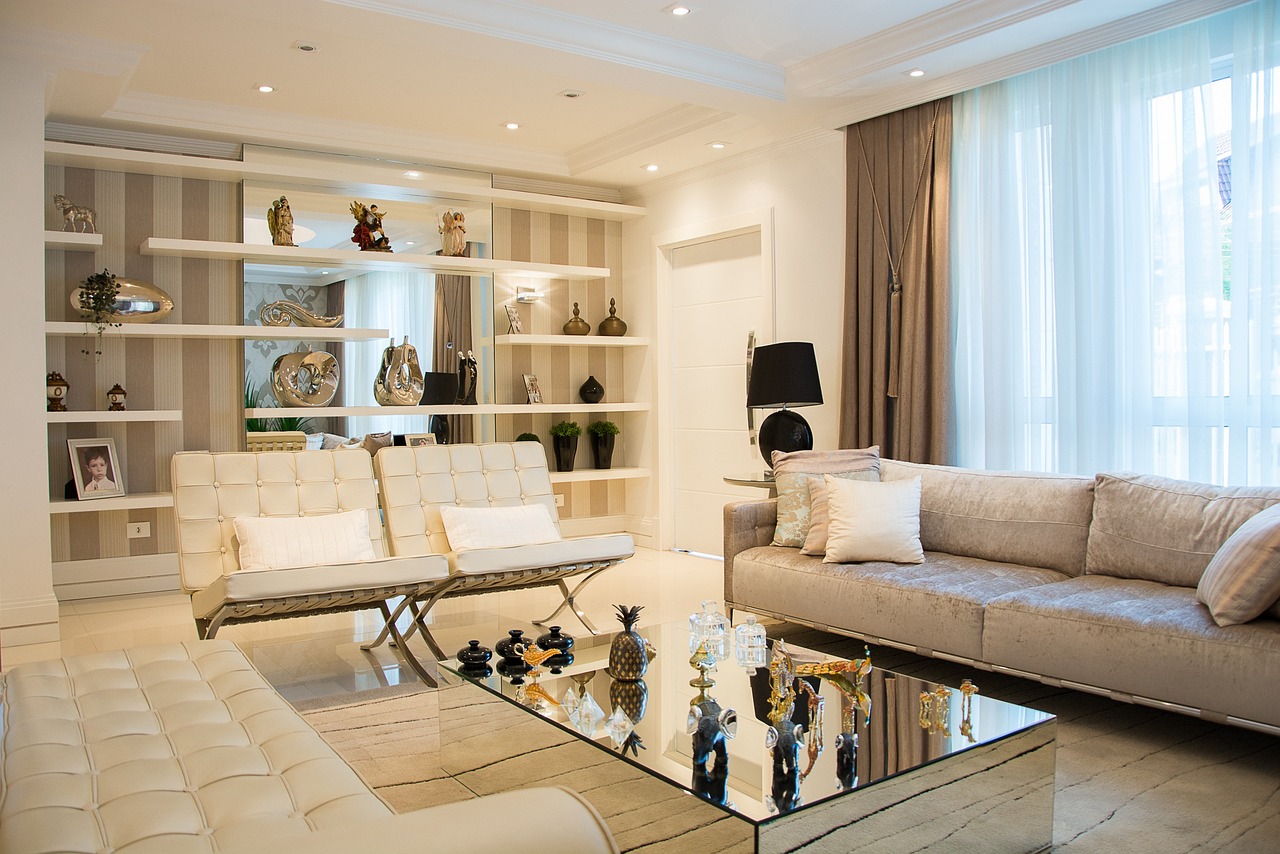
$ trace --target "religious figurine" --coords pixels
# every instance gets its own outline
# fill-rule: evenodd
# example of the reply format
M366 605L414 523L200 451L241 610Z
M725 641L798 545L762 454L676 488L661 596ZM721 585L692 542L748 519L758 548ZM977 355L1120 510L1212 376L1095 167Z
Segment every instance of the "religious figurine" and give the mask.
M76 205L60 193L53 196L54 207L63 215L64 223L62 230L67 231L69 227L73 232L96 233L96 226L95 222L96 214L94 210L90 208ZM80 223L81 227L77 228L76 223Z
M460 212L446 211L442 218L442 223L438 228L441 238L441 253L446 256L462 257L466 255L467 250L465 232L464 215Z
M296 246L293 240L294 220L289 203L286 197L282 195L279 199L273 202L267 213L267 220L272 239L273 245L282 246Z
M351 241L357 244L362 251L371 251L392 252L390 241L383 229L382 221L385 214L379 211L376 204L372 204L367 207L359 201L353 201L349 208L356 221Z

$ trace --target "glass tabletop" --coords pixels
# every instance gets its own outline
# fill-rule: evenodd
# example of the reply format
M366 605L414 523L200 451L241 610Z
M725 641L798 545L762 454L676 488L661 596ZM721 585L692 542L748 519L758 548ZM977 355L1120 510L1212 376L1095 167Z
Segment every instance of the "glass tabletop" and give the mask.
M450 670L612 754L753 823L761 823L872 786L897 775L982 746L1051 720L1051 715L986 697L975 686L947 687L870 666L869 672L855 663L769 638L767 649L754 655L765 666L738 663L736 651L750 659L750 648L735 649L735 630L707 641L714 666L703 675L692 663L701 641L684 621L637 628L638 635L657 651L640 680L614 679L608 670L610 645L617 633L576 637L569 656L551 657L529 673L524 663L503 662L498 654L477 670L461 666L456 658L441 663Z

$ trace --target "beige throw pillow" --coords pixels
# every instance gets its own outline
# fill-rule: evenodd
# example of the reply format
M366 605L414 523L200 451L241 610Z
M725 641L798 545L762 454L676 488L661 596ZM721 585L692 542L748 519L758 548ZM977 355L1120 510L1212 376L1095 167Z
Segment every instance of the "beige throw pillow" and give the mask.
M1207 605L1218 626L1229 626L1247 622L1274 608L1280 598L1280 505L1275 505L1256 514L1239 527L1220 547L1208 565L1197 586L1197 600Z
M824 479L817 476L810 476L808 482L810 494L810 527L800 551L803 555L825 556L829 534L829 503ZM832 476L850 480L878 481L879 477L875 471L838 473Z
M773 452L772 459L776 489L778 494L777 517L773 545L799 548L804 546L811 526L811 484L827 474L879 480L880 464L879 445L864 449L847 449L831 451L819 451Z
M921 478L883 483L845 480L827 475L825 479L829 513L829 534L824 563L846 563L872 561L883 561L899 563L923 563L924 557L919 537Z

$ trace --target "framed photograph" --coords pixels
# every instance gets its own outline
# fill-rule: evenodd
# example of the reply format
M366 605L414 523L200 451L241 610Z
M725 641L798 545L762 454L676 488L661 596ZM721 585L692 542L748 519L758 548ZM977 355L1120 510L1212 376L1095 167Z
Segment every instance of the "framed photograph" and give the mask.
M523 379L527 395L527 402L531 404L541 404L543 400L536 375L524 374Z
M113 438L93 438L89 439L68 439L71 466L78 499L83 500L124 496L125 492L122 472Z
M513 304L508 304L504 306L510 324L509 332L512 334L523 334L523 329L517 306Z
M427 433L423 434L405 434L405 442L408 447L416 447L437 444L437 437L432 433Z

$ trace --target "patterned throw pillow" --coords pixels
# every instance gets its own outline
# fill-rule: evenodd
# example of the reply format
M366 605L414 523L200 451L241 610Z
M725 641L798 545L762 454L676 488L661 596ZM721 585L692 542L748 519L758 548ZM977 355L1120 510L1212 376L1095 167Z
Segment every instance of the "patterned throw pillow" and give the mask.
M777 518L773 545L799 548L804 546L811 527L811 485L814 480L821 482L824 475L828 474L845 479L878 481L880 476L879 445L863 449L849 449L830 451L773 452L772 460L778 497Z

